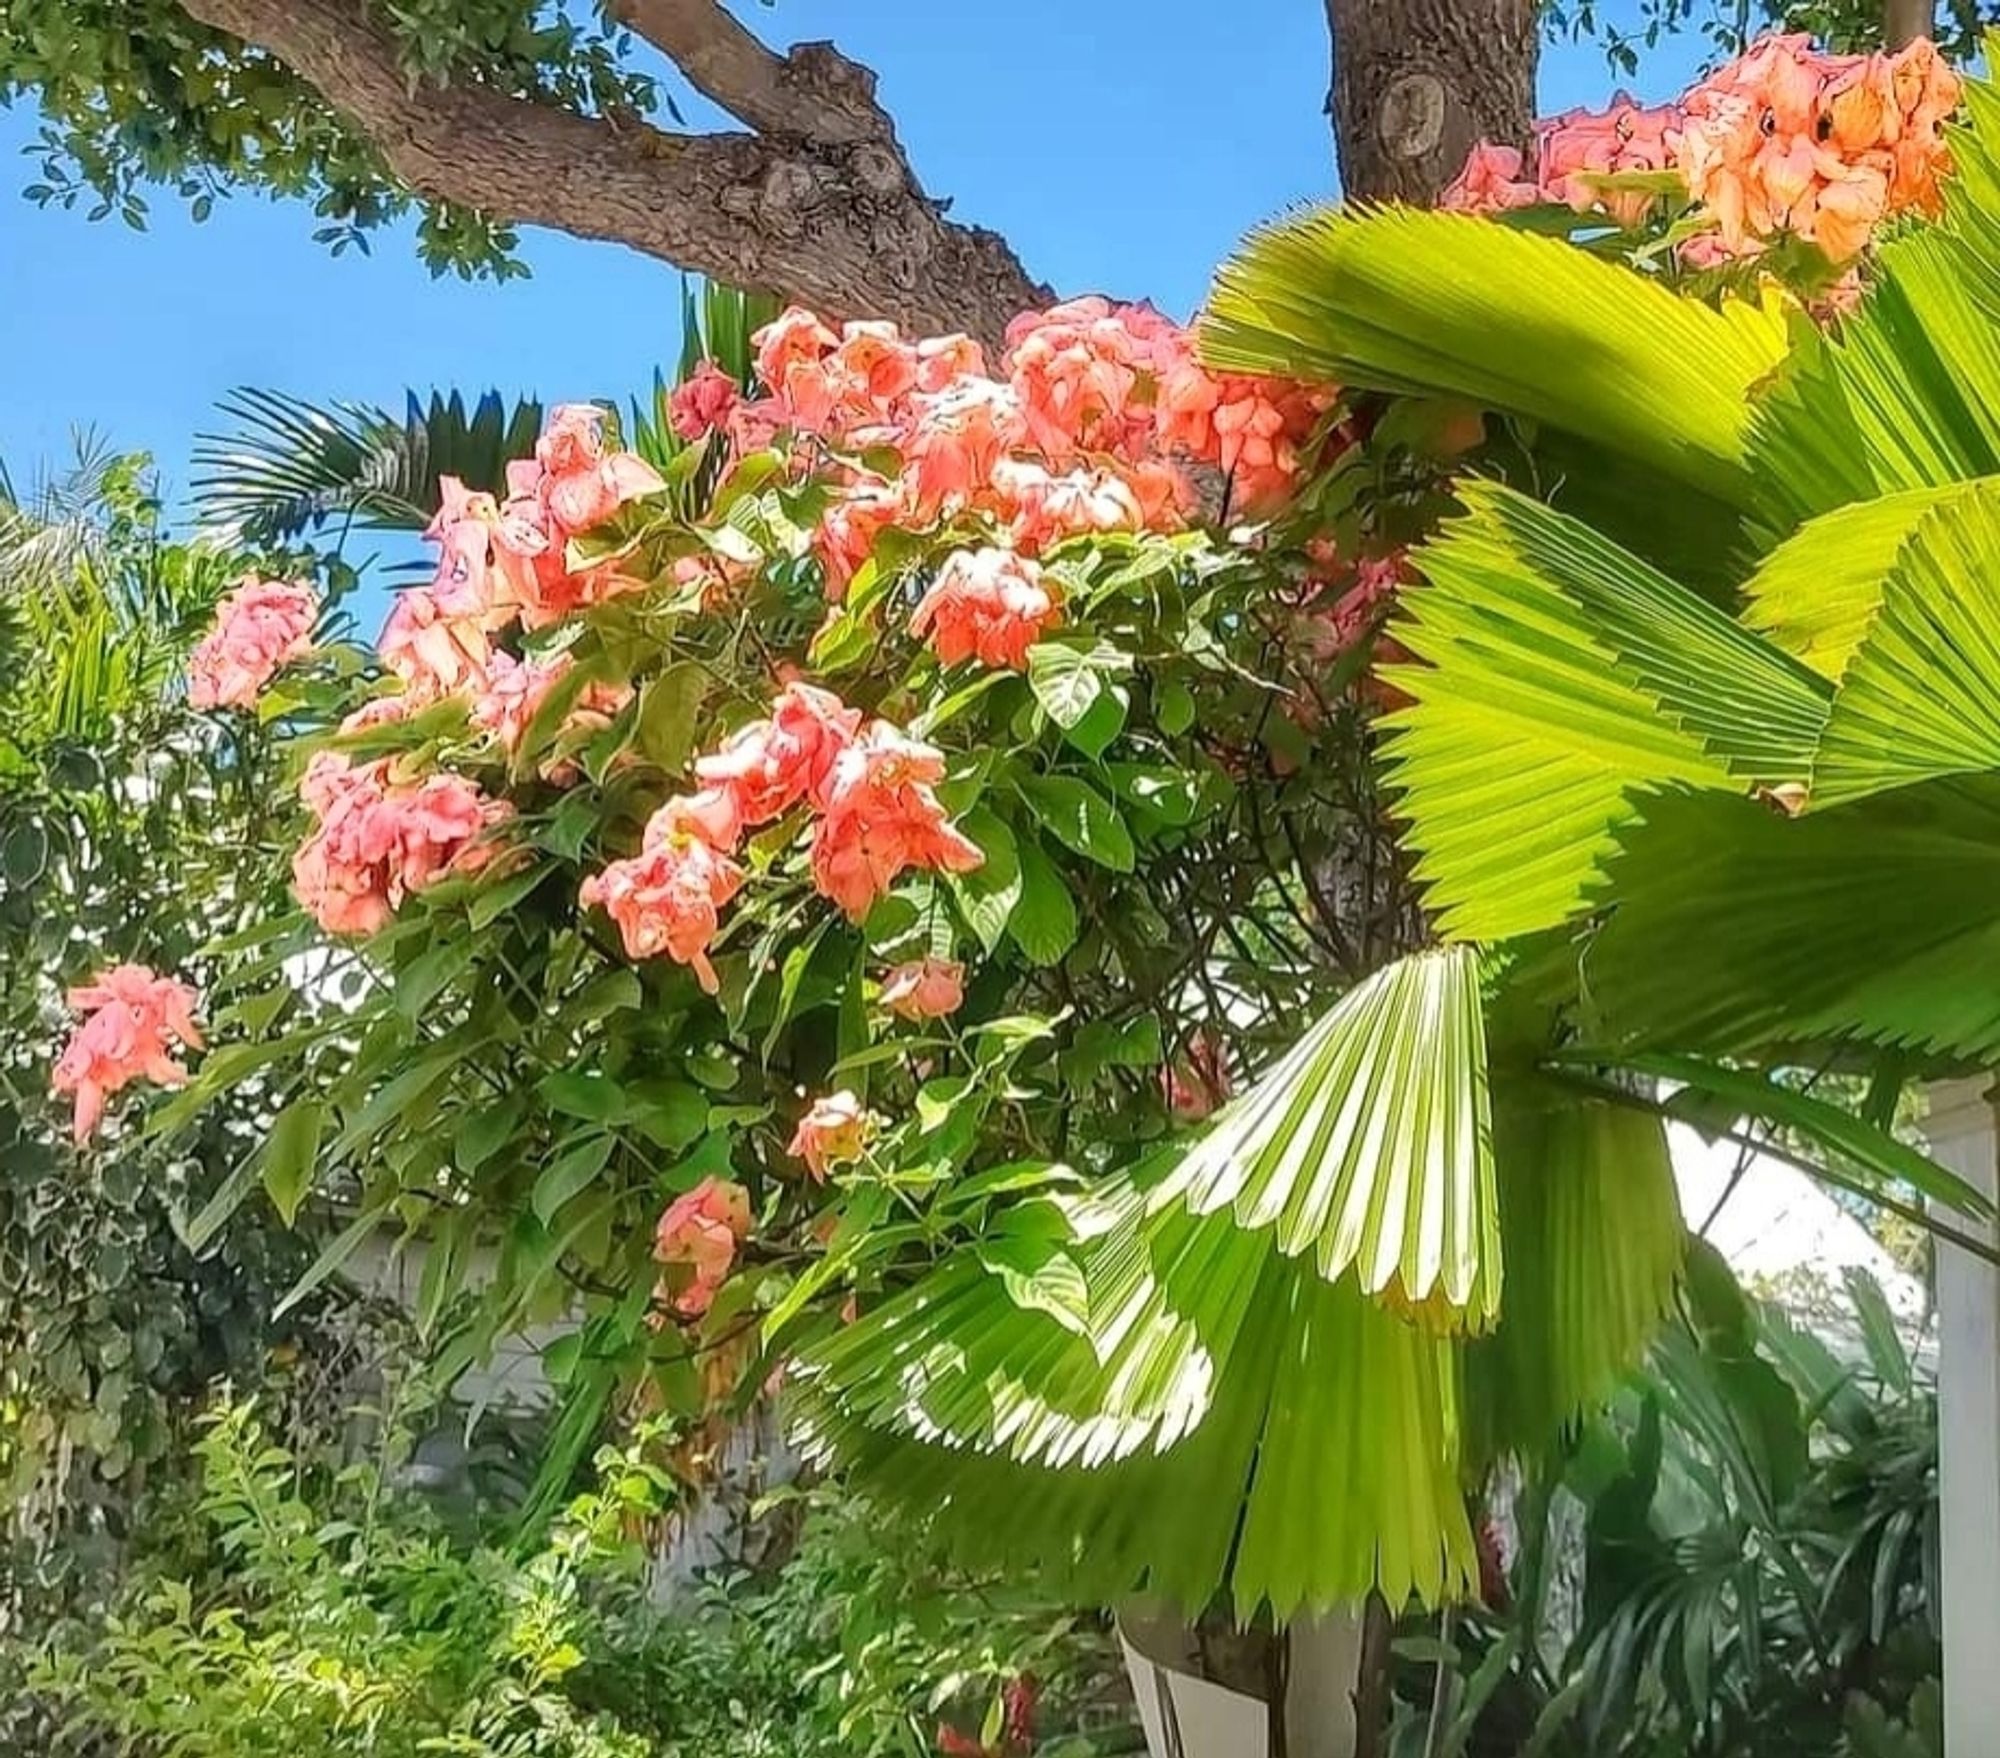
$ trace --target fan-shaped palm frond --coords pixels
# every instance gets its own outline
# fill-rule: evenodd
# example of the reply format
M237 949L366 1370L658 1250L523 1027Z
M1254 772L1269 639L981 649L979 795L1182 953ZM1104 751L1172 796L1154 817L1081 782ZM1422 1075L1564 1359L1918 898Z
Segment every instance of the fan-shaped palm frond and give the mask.
M1554 498L1638 550L1706 586L1695 570L1724 560L1753 491L1744 454L1750 393L1784 358L1788 330L1778 311L1733 301L1720 312L1676 297L1657 281L1550 239L1462 215L1389 209L1314 210L1259 231L1220 272L1199 336L1204 355L1220 366L1385 391L1461 398L1525 421Z
M541 426L541 405L528 399L508 404L497 391L485 392L469 410L461 392L410 394L401 421L372 406L342 403L323 407L286 394L246 387L233 392L218 405L234 431L201 436L194 453L194 498L203 520L255 544L282 544L336 519L378 529L421 530L437 510L439 476L457 476L471 489L505 497L507 462L531 454Z
M1672 1290L1682 1238L1659 1118L1516 1076L1489 1136L1485 1026L1475 954L1461 947L1413 955L1357 988L1176 1161L1059 1209L1041 1203L806 1354L801 1391L813 1445L942 1523L969 1551L1054 1569L1093 1593L1146 1587L1196 1606L1225 1590L1242 1616L1265 1602L1281 1615L1382 1592L1432 1602L1463 1589L1471 1557L1459 1485L1532 1418L1558 1426L1633 1363ZM1032 1292L1055 1268L1054 1283L1088 1291L1065 1312ZM1474 1364L1515 1383L1500 1402L1466 1383ZM1492 1346L1464 1339L1499 1316ZM1014 1518L994 1517L1005 1497L1019 1498ZM1465 1400L1484 1399L1468 1427Z
M1164 1189L1199 1215L1227 1208L1243 1229L1273 1228L1279 1249L1287 1255L1311 1254L1322 1277L1335 1281L1352 1267L1365 1294L1386 1294L1477 1330L1491 1325L1499 1308L1501 1269L1494 1204L1485 1043L1475 953L1458 948L1399 961L1358 985L1187 1154Z
M1226 1212L1195 1219L1174 1204L1138 1221L1139 1203L1097 1251L1142 1262L1143 1301L1098 1311L1097 1288L1121 1281L1084 1240L1075 1242L1094 1296L1087 1335L1078 1337L1045 1312L1013 1304L999 1275L976 1266L976 1252L849 1326L809 1358L800 1391L807 1444L937 1525L966 1555L1046 1570L1092 1596L1110 1598L1142 1586L1197 1608L1225 1590L1243 1616L1267 1602L1278 1615L1356 1598L1378 1585L1394 1599L1434 1602L1465 1590L1473 1557L1458 1475L1456 1378L1450 1341L1405 1323L1362 1295L1351 1276L1332 1283L1283 1257L1270 1233L1241 1231ZM1173 1367L1155 1380L1161 1418L1128 1426L1111 1449L1109 1411L1134 1408L1135 1360ZM1101 1444L1085 1455L1073 1443L1088 1435Z
M1400 790L1429 906L1451 935L1493 940L1552 926L1583 910L1617 826L1633 817L1635 789L1671 782L1728 788L1732 775L1773 782L1804 777L1830 692L1818 676L1574 519L1496 485L1469 485L1461 492L1469 510L1419 553L1428 586L1412 594L1397 637L1421 662L1390 674L1412 703L1389 718L1388 774Z

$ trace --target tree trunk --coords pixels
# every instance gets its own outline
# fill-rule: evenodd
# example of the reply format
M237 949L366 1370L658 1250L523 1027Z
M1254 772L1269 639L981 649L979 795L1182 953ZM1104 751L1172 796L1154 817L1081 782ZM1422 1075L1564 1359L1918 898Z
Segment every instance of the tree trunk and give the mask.
M1330 104L1343 192L1350 198L1430 204L1461 167L1472 146L1482 138L1526 148L1530 141L1534 111L1538 0L1325 0L1333 47Z
M1884 0L1884 37L1886 45L1891 50L1900 49L1917 38L1928 35L1934 26L1935 0Z

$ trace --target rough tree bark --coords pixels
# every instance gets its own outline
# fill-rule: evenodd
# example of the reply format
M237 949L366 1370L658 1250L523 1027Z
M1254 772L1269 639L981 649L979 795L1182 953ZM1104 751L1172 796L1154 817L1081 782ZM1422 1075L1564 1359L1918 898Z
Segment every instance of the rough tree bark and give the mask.
M1929 34L1934 26L1935 0L1884 0L1884 37L1888 49L1900 49L1918 37Z
M1481 138L1525 147L1534 116L1538 0L1325 0L1333 48L1330 102L1343 191L1350 198L1430 203L1458 171L1471 147Z
M616 0L619 20L671 58L696 87L752 130L701 135L668 133L638 119L594 118L464 79L444 88L411 85L393 44L361 0L182 0L190 15L275 57L314 88L373 143L395 175L422 195L479 209L507 222L542 225L627 245L728 284L769 287L835 317L888 316L924 333L963 329L990 342L1016 312L1050 297L997 233L953 222L919 184L868 72L826 43L802 44L781 55L765 47L713 0Z

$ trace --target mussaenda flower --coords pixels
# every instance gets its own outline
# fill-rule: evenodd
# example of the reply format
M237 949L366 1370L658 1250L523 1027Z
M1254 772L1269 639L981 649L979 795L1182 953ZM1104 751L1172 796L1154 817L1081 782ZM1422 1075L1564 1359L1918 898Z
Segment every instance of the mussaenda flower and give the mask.
M692 374L669 395L669 422L677 436L688 442L698 441L716 429L725 427L742 397L735 379L711 360L703 360Z
M952 826L932 787L944 777L944 755L878 719L839 755L829 776L811 847L811 865L816 887L854 920L860 920L903 871L913 868L962 873L982 865L983 851Z
M696 1319L708 1313L734 1262L738 1245L751 1231L751 1213L748 1193L742 1186L711 1176L675 1200L662 1214L656 1228L654 1257L663 1267L692 1271L688 1279L675 1291L663 1278L656 1295L683 1318Z
M960 962L928 957L894 966L884 977L880 995L881 1004L889 1012L909 1021L922 1021L945 1017L958 1011L964 1000L964 967Z
M722 789L734 795L745 824L767 823L802 801L822 794L833 765L859 732L863 716L829 691L801 682L788 683L774 699L770 716L738 730L719 751L696 761L695 773L705 787Z
M259 579L252 574L220 601L212 629L194 650L189 661L189 703L197 709L249 708L280 668L309 651L319 608L317 596L307 585Z
M744 885L742 868L708 837L709 830L724 828L710 817L712 802L699 795L684 801L669 801L648 823L639 855L612 863L585 879L580 894L583 904L601 906L618 926L627 955L640 959L664 954L690 968L707 994L717 993L720 983L707 952L720 930L720 911Z
M862 1158L875 1121L852 1091L844 1090L816 1099L798 1123L787 1151L804 1162L814 1179L823 1182L831 1170Z
M949 665L976 658L983 665L1023 670L1029 650L1061 617L1060 591L1035 562L1005 549L987 547L953 551L911 616L910 631L920 638L928 636L941 661Z
M196 999L192 988L135 963L108 968L92 982L70 990L68 1005L83 1018L53 1067L51 1091L74 1096L73 1136L80 1145L96 1131L108 1097L141 1078L167 1087L184 1084L189 1074L172 1052L171 1043L198 1050L204 1043L193 1016Z

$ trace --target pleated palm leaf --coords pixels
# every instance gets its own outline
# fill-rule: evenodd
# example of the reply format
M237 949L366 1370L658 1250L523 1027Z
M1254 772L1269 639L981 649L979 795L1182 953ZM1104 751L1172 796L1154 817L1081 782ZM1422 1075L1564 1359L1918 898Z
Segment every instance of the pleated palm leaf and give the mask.
M1424 549L1398 637L1410 653L1385 753L1441 945L1356 988L1186 1152L1072 1208L1013 1220L1081 1298L1054 1312L1012 1246L982 1242L808 1354L801 1400L814 1442L988 1560L1033 1564L1106 1596L1145 1584L1195 1607L1223 1591L1240 1616L1348 1601L1373 1588L1434 1601L1463 1587L1472 1556L1461 1494L1498 1453L1539 1445L1634 1362L1671 1297L1684 1249L1663 1124L1673 1111L1777 1126L1832 1183L1989 1217L1983 1197L1867 1119L1805 1091L1789 1071L1839 1060L1877 1072L1879 1097L1916 1072L1988 1065L2000 1045L2000 991L1977 977L2000 935L2000 320L2000 98L1975 86L1946 219L1883 248L1864 309L1827 336L1776 304L1708 307L1643 274L1486 220L1399 211L1310 214L1262 233L1223 274L1203 342L1217 364L1474 401L1509 419L1535 464L1527 487L1468 480L1461 515Z

